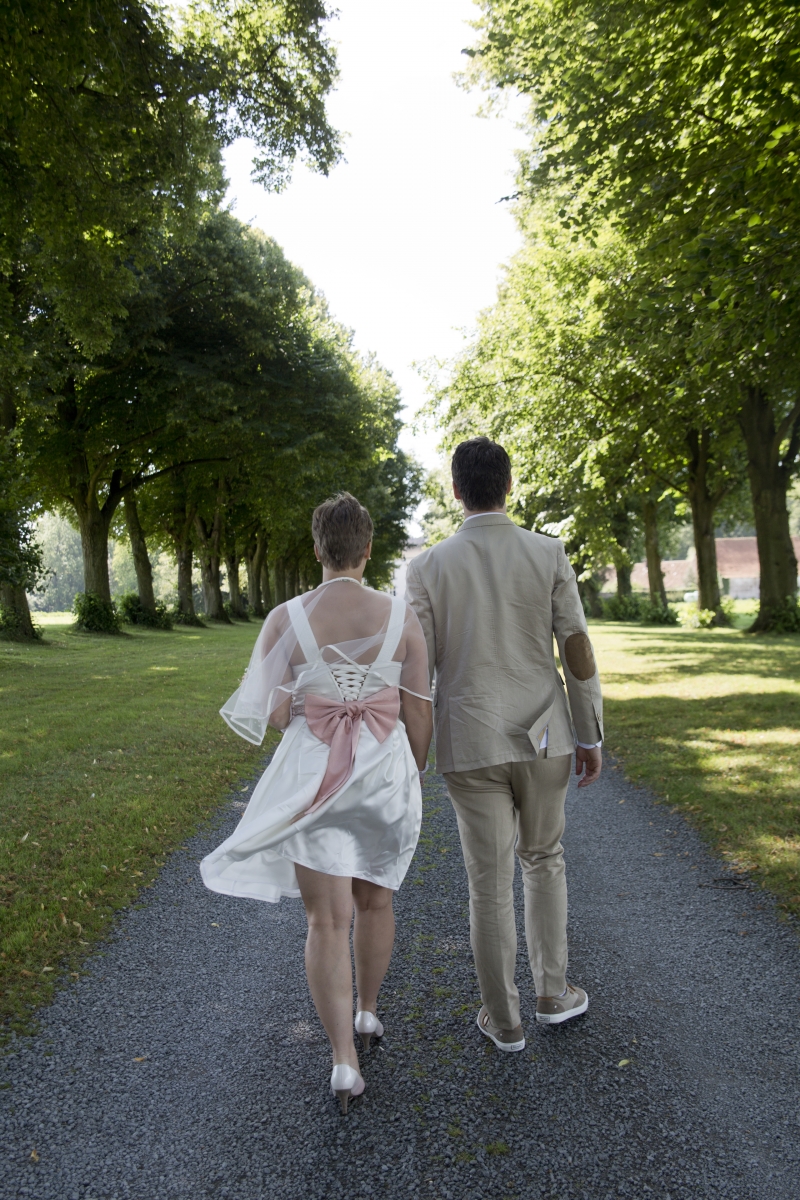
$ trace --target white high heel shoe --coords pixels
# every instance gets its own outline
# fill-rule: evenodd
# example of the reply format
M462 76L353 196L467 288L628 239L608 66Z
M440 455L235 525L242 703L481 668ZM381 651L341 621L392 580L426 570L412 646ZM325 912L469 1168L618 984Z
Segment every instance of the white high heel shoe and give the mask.
M365 1088L364 1080L358 1071L346 1064L336 1064L333 1068L331 1079L331 1090L338 1097L343 1115L347 1113L349 1098L362 1094Z
M379 1038L383 1036L384 1028L382 1024L373 1013L364 1010L357 1012L355 1020L355 1030L361 1037L365 1051L369 1051L371 1038Z

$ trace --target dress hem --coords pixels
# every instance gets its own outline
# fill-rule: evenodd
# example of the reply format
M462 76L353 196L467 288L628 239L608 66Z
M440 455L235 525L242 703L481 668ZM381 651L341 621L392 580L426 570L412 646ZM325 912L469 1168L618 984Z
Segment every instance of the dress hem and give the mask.
M227 895L237 898L244 898L278 905L283 898L302 898L299 889L290 891L276 889L278 895L270 896L244 889L234 889L233 885L220 886L221 881L214 879L208 880L201 869L201 877L206 888L217 894Z
M295 865L300 865L317 873L328 875L339 878L346 878L357 879L364 882L370 882L376 886L383 887L394 892L399 890L402 881L395 887L391 887L384 883L379 883L374 879L346 872L328 871L322 871L316 866L311 866L296 859L282 855L280 856L291 862Z

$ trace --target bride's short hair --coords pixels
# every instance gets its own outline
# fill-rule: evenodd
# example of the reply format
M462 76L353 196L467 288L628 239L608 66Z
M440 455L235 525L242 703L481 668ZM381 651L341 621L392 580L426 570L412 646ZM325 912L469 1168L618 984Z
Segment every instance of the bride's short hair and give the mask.
M315 509L312 518L312 535L320 555L323 566L337 570L350 569L360 566L366 549L373 536L373 522L367 509L350 493L341 492L325 501Z

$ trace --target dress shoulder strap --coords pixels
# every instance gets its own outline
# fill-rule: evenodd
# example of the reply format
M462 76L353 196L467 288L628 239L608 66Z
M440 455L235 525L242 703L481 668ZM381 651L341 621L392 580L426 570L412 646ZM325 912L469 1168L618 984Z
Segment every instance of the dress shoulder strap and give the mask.
M296 596L287 603L287 610L297 639L307 663L315 662L320 656L320 651L312 630L300 596Z
M405 621L406 605L405 601L402 597L394 596L392 600L392 606L389 621L383 643L376 660L384 661L391 660L396 650L401 637Z

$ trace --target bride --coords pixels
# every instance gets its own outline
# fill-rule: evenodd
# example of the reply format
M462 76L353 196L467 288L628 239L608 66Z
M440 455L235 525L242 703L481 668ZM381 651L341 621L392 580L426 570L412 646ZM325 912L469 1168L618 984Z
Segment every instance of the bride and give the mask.
M333 1049L332 1087L345 1113L349 1098L365 1091L353 1038L353 1003L350 929L355 909L353 936L357 997L355 1026L366 1052L384 1030L376 1015L378 993L390 960L394 938L392 893L400 887L415 850L421 823L421 776L426 764L432 731L427 648L418 619L404 601L362 586L363 573L371 552L373 525L367 510L346 492L321 504L313 513L312 534L323 573L322 585L275 608L264 623L241 685L220 712L236 733L259 745L269 723L285 733L235 832L200 864L205 886L220 893L275 902L283 896L302 896L308 921L305 961L310 992Z

